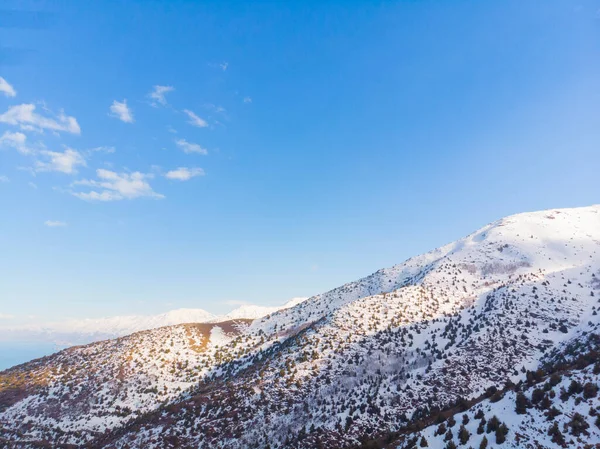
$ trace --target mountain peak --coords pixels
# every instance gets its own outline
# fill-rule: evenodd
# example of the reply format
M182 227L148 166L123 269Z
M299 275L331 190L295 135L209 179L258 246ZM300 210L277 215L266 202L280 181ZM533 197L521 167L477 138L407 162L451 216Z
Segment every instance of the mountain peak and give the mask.
M69 350L0 374L0 435L8 441L32 440L50 444L70 444L100 448L193 447L352 448L362 444L397 441L398 447L414 447L414 437L437 442L440 431L427 427L462 410L473 421L482 409L488 421L504 407L498 426L505 423L506 431L497 440L519 448L525 432L547 435L546 420L534 414L547 412L528 405L531 419L509 418L518 392L516 385L531 384L525 403L532 403L556 369L575 382L592 384L585 398L577 385L562 400L546 399L562 414L600 409L600 396L592 394L600 376L600 368L590 368L600 348L598 309L600 294L600 207L593 206L513 215L487 225L462 239L350 283L257 318L266 308L243 306L222 322L173 325ZM560 418L560 432L577 425L588 433L571 434L574 442L600 443L600 431L585 415L574 422ZM477 441L472 423L447 435L450 420L445 425L444 441ZM550 439L539 439L548 449L563 447ZM241 319L236 316L256 312L257 320Z

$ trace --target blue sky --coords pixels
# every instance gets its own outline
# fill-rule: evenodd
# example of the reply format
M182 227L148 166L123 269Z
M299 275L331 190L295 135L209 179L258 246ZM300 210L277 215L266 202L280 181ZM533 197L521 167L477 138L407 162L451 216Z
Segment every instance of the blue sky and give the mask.
M589 205L599 202L600 130L600 1L408 2L144 2L7 1L0 13L0 192L0 316L10 322L68 317L91 317L133 313L156 313L179 307L198 307L221 313L242 302L277 305L292 297L313 295L451 241L507 214L547 208Z

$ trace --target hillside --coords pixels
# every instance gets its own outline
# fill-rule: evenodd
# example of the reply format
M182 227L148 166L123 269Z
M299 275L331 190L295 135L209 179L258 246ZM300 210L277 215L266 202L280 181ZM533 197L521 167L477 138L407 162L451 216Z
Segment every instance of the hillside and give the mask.
M458 241L256 320L167 327L69 350L0 373L0 435L9 447L34 447L41 442L103 448L210 448L353 447L378 439L398 446L413 424L462 401L473 401L491 390L519 384L552 357L567 357L567 347L598 333L597 305L600 294L600 206L520 214L499 220ZM509 391L500 402L478 403L488 415L514 408ZM568 375L585 382L598 382L592 368L586 367ZM531 428L542 429L533 407L526 409ZM563 404L565 416L579 410L570 399ZM472 409L466 429L472 434L477 410ZM421 435L434 441L433 428L426 428ZM525 424L516 420L509 425L513 432ZM516 444L508 432L505 445ZM598 434L594 430L589 437L592 443Z
M453 409L432 414L428 418L436 423L420 431L408 433L399 438L402 442L397 449L408 449L417 447L454 448L461 446L477 448L494 447L512 448L533 447L558 448L571 447L596 447L600 442L600 397L597 392L600 380L600 363L599 359L600 339L597 333L584 336L580 341L560 348L552 357L545 358L539 369L534 372L527 372L526 379L516 385L509 383L502 389L491 389L471 405L466 401L457 404Z

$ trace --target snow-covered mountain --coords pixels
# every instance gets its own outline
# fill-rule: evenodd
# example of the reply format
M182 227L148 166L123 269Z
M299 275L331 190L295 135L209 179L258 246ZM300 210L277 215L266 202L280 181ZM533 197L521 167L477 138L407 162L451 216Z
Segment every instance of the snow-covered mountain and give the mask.
M230 312L213 320L214 322L223 321L230 319L258 319L282 310L290 308L309 298L303 297L296 297L287 302L282 306L278 307L274 307L251 305L242 305Z
M48 342L64 347L85 344L107 339L120 337L144 330L185 323L204 323L226 321L233 319L258 319L282 309L287 308L307 298L295 298L279 307L270 307L251 305L243 305L224 315L216 315L201 309L182 308L155 315L134 315L92 319L74 319L47 323L40 325L8 326L0 327L0 341L33 341Z
M489 447L592 447L600 443L597 395L600 345L598 307L600 296L600 206L519 214L499 220L458 241L258 319L169 326L68 350L0 373L0 437L7 447L69 444L94 448L303 448L452 447L458 445L480 447L485 433ZM482 416L491 427L477 434ZM446 432L440 437L438 427L445 422Z

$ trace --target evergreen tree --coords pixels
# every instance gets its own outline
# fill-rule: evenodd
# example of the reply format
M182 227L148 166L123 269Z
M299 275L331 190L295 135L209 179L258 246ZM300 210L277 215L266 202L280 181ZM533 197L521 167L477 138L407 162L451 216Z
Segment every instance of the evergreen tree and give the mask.
M420 447L427 447L429 446L427 441L425 437L423 435L420 442Z
M508 433L508 427L503 423L497 428L496 433L496 442L497 444L501 444L505 442L507 433Z
M539 407L542 410L548 410L552 404L552 402L549 397L548 395L544 395L544 396L540 402Z
M521 392L519 392L516 396L516 405L515 409L516 413L522 415L527 413L527 409L529 405L529 402L526 396Z
M485 422L483 419L482 422L481 420L477 429L477 434L483 434L485 430Z
M561 382L562 378L563 377L559 374L555 373L553 374L552 374L549 380L549 382L551 386L555 386L559 384Z
M501 444L505 442L505 437L498 427L495 434L496 438L496 442L497 444Z
M558 425L556 421L550 428L548 432L548 435L552 437L551 441L563 447L566 443L564 436L560 430Z
M590 399L596 397L598 392L598 388L596 384L589 382L584 385L583 390L583 395L585 399Z
M583 434L588 435L587 429L590 427L585 418L585 417L578 413L574 413L574 414L571 420L568 424L569 427L571 427L571 435L578 436L583 433Z
M446 446L446 449L457 449L457 448L456 444L452 441L449 441Z
M578 394L582 392L583 391L583 387L580 382L576 381L577 380L572 380L570 384L568 389L568 393L569 395Z
M533 390L531 400L532 403L535 404L539 403L543 398L544 396L544 392L542 389L538 388L537 388Z
M500 422L499 420L495 415L488 421L486 429L486 433L490 433L495 431L499 428Z
M485 434L480 444L479 449L486 449L488 446L488 440Z
M470 434L463 424L461 425L459 430L458 437L461 445L465 445L468 441L470 437Z
M448 422L448 427L452 427L456 424L456 420L455 420L454 416L450 416L452 417L449 417Z

